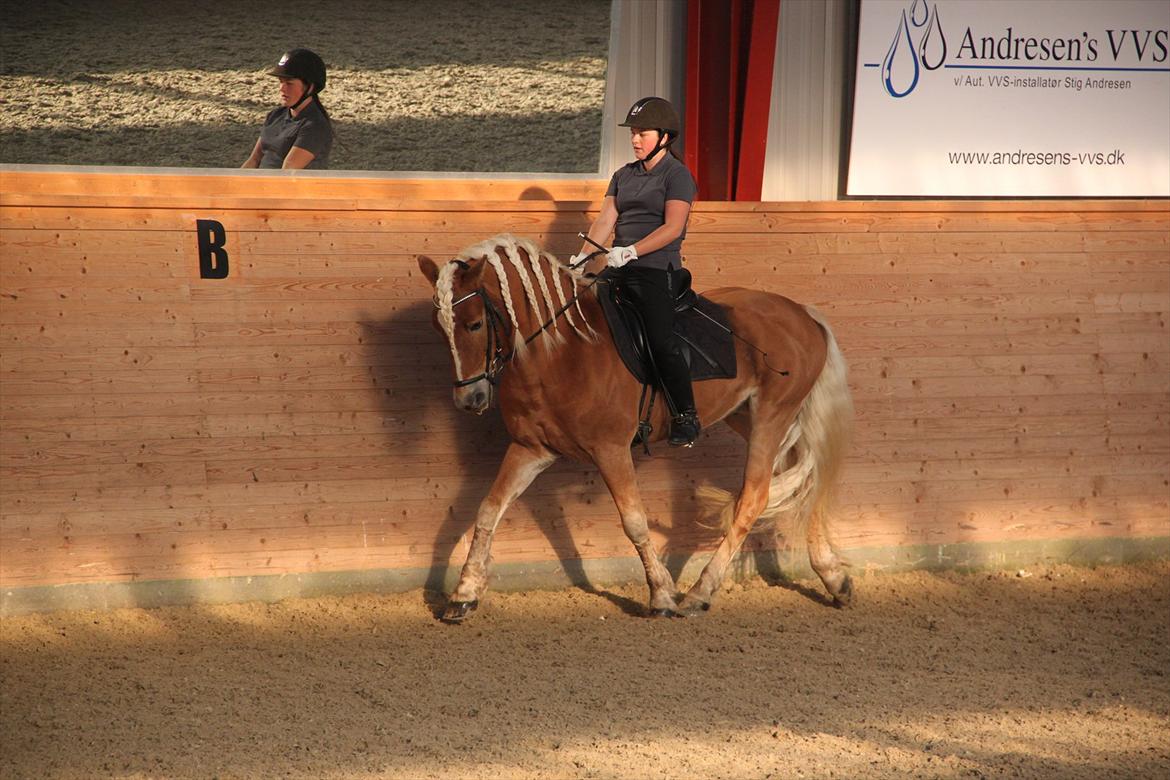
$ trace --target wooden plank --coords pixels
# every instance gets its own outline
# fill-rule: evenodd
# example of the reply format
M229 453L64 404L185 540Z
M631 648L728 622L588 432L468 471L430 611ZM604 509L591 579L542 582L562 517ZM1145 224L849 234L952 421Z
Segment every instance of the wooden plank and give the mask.
M1108 454L1120 459L1156 454L1161 457L1170 457L1170 445L1167 441L1164 427L1147 433L1118 435L1106 434L1084 435L988 437L942 440L902 439L895 441L884 441L873 438L857 437L851 444L851 457L863 460L882 460L918 462L939 459L983 459L1028 457L1032 456L1045 457L1062 455Z
M413 219L423 223L436 218L483 226L520 215L551 214L558 220L568 219L588 225L595 216L601 199L546 201L425 201L388 198L333 200L219 197L200 204L185 199L156 197L112 199L108 196L60 196L47 203L41 195L9 195L0 213L0 220L15 229L102 230L132 226L146 231L184 229L193 224L193 217L214 218L237 230L282 231L312 228L337 233L377 229L395 230L404 223L410 231ZM1026 213L932 213L916 212L853 214L814 212L771 213L742 210L710 209L701 201L693 209L688 228L697 232L844 233L1002 232L1006 231L1091 232L1126 230L1170 231L1170 213L1155 211L1116 212L1105 215L1050 212Z
M295 180L295 191L306 198L353 200L359 198L484 201L498 201L600 199L608 180L588 176L541 179L521 175L488 179L469 177L381 177L374 175L310 176L289 174L268 175L246 172L234 174L213 174L197 169L181 173L160 171L156 169L110 169L99 172L81 171L64 166L51 170L22 170L23 166L3 166L0 178L0 203L8 203L14 194L37 195L51 203L54 196L87 196L103 198L112 203L119 197L148 199L181 198L186 204L202 198L261 197L289 200L290 179ZM1133 201L1133 208L1141 208L1143 201ZM1115 202L1101 201L1099 207Z
M936 275L998 275L1002 278L1028 275L1087 276L1092 272L1110 274L1142 273L1150 275L1170 268L1170 254L1160 251L1073 253L922 253L898 255L878 254L807 254L764 257L756 249L732 253L724 243L703 247L701 236L687 242L687 259L700 273L695 284L703 287L704 264L716 259L726 266L753 269L764 279L769 273L780 275L772 284L786 287L785 276L792 274L820 276L839 275L899 276L908 273ZM0 285L52 283L66 285L99 277L196 279L194 260L177 251L171 256L164 251L144 253L150 257L127 256L125 250L107 242L85 246L47 246L6 250L0 269ZM416 254L433 251L441 260L484 237L470 234L446 235L441 246L431 241L425 248L413 235L386 234L381 251L360 254L334 253L308 261L298 256L257 252L235 258L242 279L383 277L412 278ZM574 233L541 235L552 240L543 246L563 260L580 247Z

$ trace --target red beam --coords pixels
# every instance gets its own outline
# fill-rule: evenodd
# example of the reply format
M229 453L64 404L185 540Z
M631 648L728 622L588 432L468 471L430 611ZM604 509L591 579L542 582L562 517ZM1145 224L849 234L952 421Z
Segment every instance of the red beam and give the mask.
M700 200L760 199L779 7L780 0L689 0L687 10L686 107L684 129L686 136L684 160L697 179Z
M767 139L780 0L755 0L752 12L749 50L738 149L738 156L734 200L760 201Z
M724 0L710 2L691 0L688 4L687 65L686 145L685 160L696 178L698 187L698 198L702 200L730 200L733 192L731 179L734 172L730 142L733 137L727 130L733 104L731 91L728 87L732 77L728 52L731 28L730 5Z

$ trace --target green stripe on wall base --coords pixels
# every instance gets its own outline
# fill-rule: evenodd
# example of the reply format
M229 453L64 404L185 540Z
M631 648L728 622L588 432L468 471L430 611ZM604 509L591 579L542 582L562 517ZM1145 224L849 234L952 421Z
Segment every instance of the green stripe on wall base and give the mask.
M393 569L138 582L72 584L3 589L0 593L0 616L64 610L105 610L121 608L150 608L171 605L259 602L360 593L399 592L420 589L449 592L454 587L459 568L445 567L441 569ZM1099 565L1170 558L1170 537L1156 537L947 544L845 549L855 575L912 570L1004 570L1044 564ZM498 564L492 571L491 589L509 591L609 586L645 582L639 558L623 558ZM777 579L806 579L814 577L804 553L764 551L740 554L729 569L729 578L740 579L756 576ZM672 555L665 560L670 571L682 585L695 581L710 554Z

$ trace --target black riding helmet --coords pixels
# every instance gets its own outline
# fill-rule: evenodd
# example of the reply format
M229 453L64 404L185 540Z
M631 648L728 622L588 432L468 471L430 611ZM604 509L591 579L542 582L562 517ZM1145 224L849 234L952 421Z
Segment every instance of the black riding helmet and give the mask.
M679 135L681 123L677 113L671 103L663 98L651 96L640 99L631 107L624 122L620 123L620 127L652 128L659 132L659 140L655 148L643 159L651 159L662 149L670 146Z
M314 88L310 91L315 96L325 89L327 76L325 63L316 53L308 49L298 48L286 52L280 59L275 67L268 71L269 75L288 78L297 78ZM310 96L308 91L297 104L298 105Z

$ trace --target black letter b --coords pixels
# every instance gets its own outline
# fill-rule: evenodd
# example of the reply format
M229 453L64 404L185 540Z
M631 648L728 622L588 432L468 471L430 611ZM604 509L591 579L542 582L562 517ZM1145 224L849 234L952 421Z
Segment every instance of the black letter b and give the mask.
M229 272L229 257L224 247L226 240L226 234L222 224L214 220L201 220L196 220L198 239L200 271L201 278L210 279L222 279L227 277Z

